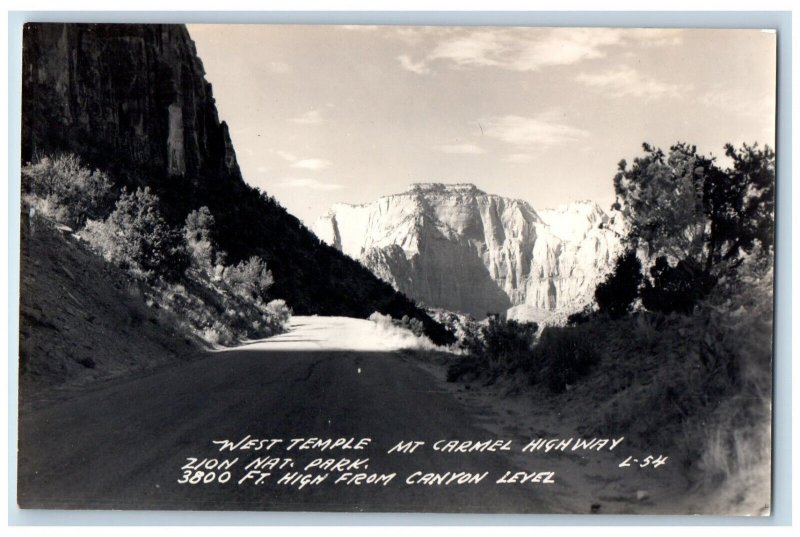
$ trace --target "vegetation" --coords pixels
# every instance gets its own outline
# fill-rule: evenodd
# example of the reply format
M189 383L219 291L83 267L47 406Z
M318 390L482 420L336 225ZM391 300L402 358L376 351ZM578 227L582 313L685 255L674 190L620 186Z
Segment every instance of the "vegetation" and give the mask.
M207 206L193 211L187 215L183 229L184 238L194 267L209 274L214 274L216 266L224 266L225 256L224 252L219 251L214 235L215 225L215 220Z
M770 436L773 238L774 222L775 154L770 148L725 146L729 167L698 153L695 147L680 142L666 152L645 144L643 157L635 159L631 167L623 160L614 179L618 217L624 218L630 231L623 241L625 248L611 273L595 289L595 303L570 316L566 327L546 327L536 339L534 330L494 318L488 325L468 324L459 331L467 355L452 360L447 380L495 382L499 377L520 378L548 388L549 397L537 401L585 418L581 434L624 434L632 444L670 446L674 459L699 472L704 484L718 489L724 483L730 501L741 501L751 490L768 484Z
M490 384L502 375L522 371L529 373L533 370L532 350L538 329L537 323L522 323L512 320L505 320L495 316L489 318L488 323L483 324L473 323L464 327L461 345L468 355L452 364L448 371L448 381L484 377L488 377Z
M642 279L641 270L641 264L634 250L629 249L617 259L613 272L602 282L597 287L595 293L595 299L597 303L599 312L607 314L611 319L617 319L627 314L632 310L634 302L638 295Z
M124 189L113 211L104 222L90 221L87 227L86 237L108 260L122 267L137 271L149 278L162 277L170 281L178 281L189 266L190 258L183 237L179 231L169 226L158 209L159 199L150 192L149 188L138 189L133 193L127 193Z
M267 268L265 262L260 258L253 256L246 260L241 262L234 266L226 267L223 272L223 280L235 293L244 298L259 301L263 301L268 297L267 292L274 282L272 274Z
M629 249L643 249L644 257L655 261L649 271L651 277L645 280L642 296L645 307L651 311L691 313L693 307L710 292L719 278L732 274L741 262L741 255L772 256L774 224L774 206L775 154L770 148L744 145L738 149L726 144L725 153L734 165L723 170L714 159L698 154L695 146L679 142L667 153L644 143L645 156L635 159L630 169L624 160L620 162L614 183L617 200L615 207L630 224L630 234L625 238Z
M125 187L115 194L110 180L103 173L89 170L73 155L63 155L51 159L46 157L23 168L25 202L52 220L73 227L88 244L108 261L127 271L132 280L139 280L149 307L169 313L169 317L186 330L213 344L232 345L245 338L265 337L283 330L293 313L284 300L276 299L270 292L274 279L264 260L256 255L231 266L225 266L226 253L218 248L216 220L208 207L203 206L188 213L182 226L171 225L162 212L163 201L146 186L129 193Z
M82 226L90 219L101 219L106 217L113 207L115 198L112 181L102 172L85 167L77 156L68 154L51 157L43 157L22 169L22 187L29 200L34 201L33 207L48 214L59 223L76 229Z
M539 368L532 372L533 378L537 378L544 382L552 393L561 393L578 380L588 374L592 366L598 362L599 356L596 350L596 343L590 338L585 330L570 328L548 327L543 330L540 340L533 350L532 360Z

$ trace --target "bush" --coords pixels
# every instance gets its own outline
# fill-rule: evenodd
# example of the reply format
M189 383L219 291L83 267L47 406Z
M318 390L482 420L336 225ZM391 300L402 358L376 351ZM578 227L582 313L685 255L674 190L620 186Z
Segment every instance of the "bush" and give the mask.
M124 189L115 209L103 223L93 222L88 225L85 233L87 240L100 250L107 259L122 267L140 271L147 277L160 276L171 281L176 281L182 276L190 262L182 234L168 225L160 214L158 207L158 198L147 188L129 194Z
M409 330L416 336L420 337L424 336L424 328L423 323L419 320L415 318L411 318L407 315L404 315L399 322L394 323L404 328Z
M22 168L22 183L23 191L39 200L39 207L52 218L65 225L77 229L83 226L90 219L104 219L112 209L114 200L113 185L105 173L97 170L93 171L83 166L79 158L71 153L52 158L44 157L33 164L29 164Z
M266 310L272 324L282 329L287 325L292 315L292 311L283 299L276 299L269 302L266 306Z
M223 262L224 254L217 251L216 242L213 238L215 220L208 207L204 206L189 213L186 218L183 230L184 237L192 263L195 267L209 274L214 274L215 264Z
M267 269L265 261L257 256L253 256L246 260L239 262L238 265L226 267L223 273L223 280L231 289L236 294L243 298L255 300L267 300L267 292L274 282L271 271Z
M576 312L569 315L567 319L567 326L574 326L587 323L594 317L595 312L593 309L592 304L589 304L581 310Z
M495 317L491 317L488 325L483 330L483 340L485 344L484 352L492 362L505 365L510 373L521 367L530 368L531 352L538 329L537 323L529 322L520 322L512 320L506 321Z
M627 314L631 311L634 300L637 298L642 277L641 272L641 264L634 250L629 250L617 258L614 270L605 280L598 285L595 291L595 297L600 313L605 313L614 320Z
M552 392L559 394L581 377L587 374L593 364L599 360L599 356L593 347L588 336L588 332L578 327L546 327L533 351L533 362L541 367L535 380L544 381Z
M448 381L452 382L468 374L475 376L489 373L490 381L503 374L511 374L519 370L530 371L533 365L532 358L532 350L538 329L537 323L527 322L508 321L492 316L487 325L465 332L462 343L469 355L458 362L451 365L448 371Z
M666 313L675 312L685 314L691 313L697 303L709 293L716 283L716 278L706 273L697 261L691 258L679 261L675 267L671 267L665 256L660 256L650 270L653 282L646 281L641 293L642 303L648 310Z

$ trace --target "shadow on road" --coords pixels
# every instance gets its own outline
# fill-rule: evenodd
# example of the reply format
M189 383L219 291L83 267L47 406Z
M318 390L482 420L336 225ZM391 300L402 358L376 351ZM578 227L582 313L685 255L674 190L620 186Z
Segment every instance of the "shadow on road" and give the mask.
M493 440L470 413L431 376L400 352L318 351L269 351L263 345L217 353L141 377L120 379L38 408L21 410L18 500L23 507L117 509L168 509L467 512L550 512L547 484L499 485L494 482L509 470L518 470L503 451L476 453L447 453L432 449L437 440ZM363 449L336 449L288 447L295 439L361 440ZM221 441L240 442L244 440L278 440L270 450L254 448L220 451ZM472 476L474 483L422 484L418 481L427 473ZM411 453L388 453L399 442L423 442ZM247 465L257 459L258 472L271 474L258 483ZM359 484L340 479L344 474L363 475ZM216 459L203 467L183 469L188 463ZM218 463L231 464L223 484ZM336 470L322 464L318 459L341 461ZM315 476L320 484L302 484ZM510 439L518 445L527 439Z

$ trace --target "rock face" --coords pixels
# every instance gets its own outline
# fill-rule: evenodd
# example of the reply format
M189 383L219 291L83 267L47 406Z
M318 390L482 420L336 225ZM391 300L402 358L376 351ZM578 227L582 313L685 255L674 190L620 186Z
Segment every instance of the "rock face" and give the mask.
M205 178L242 180L226 125L219 121L210 85L205 79L203 66L185 27L176 25L78 24L36 24L25 25L23 43L22 160L29 160L38 152L47 152L56 149L80 154L82 158L117 173L186 178L195 181Z
M617 233L609 228L609 217L594 202L578 202L553 210L536 211L526 202L488 194L469 184L447 185L435 184L416 184L407 192L382 198L370 204L357 206L338 204L316 222L314 230L321 239L361 262L375 274L406 294L429 306L467 313L482 318L488 313L508 312L511 317L542 320L563 317L591 301L595 286L612 267L620 247Z
M428 335L437 343L449 343L454 338L411 301L360 264L323 243L295 217L288 213L275 199L243 182L226 124L219 121L211 88L186 27L177 25L56 24L26 24L23 38L22 161L31 161L36 154L49 155L70 151L87 163L110 174L120 188L150 187L159 198L159 209L170 224L182 227L188 213L205 205L215 217L215 239L231 265L255 255L265 260L276 280L270 291L272 297L285 299L297 314L339 315L366 318L376 311L398 318L408 315L421 321Z

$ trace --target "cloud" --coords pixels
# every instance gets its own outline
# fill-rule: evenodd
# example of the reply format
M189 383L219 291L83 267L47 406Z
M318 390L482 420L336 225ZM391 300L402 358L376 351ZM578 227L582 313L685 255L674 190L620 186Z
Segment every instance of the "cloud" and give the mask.
M332 163L327 160L319 158L298 158L295 154L279 149L269 149L270 153L275 155L288 162L291 167L296 168L310 170L321 170L329 167Z
M468 143L462 144L448 144L436 146L435 149L441 152L451 154L482 154L487 152L484 149L474 144Z
M346 187L344 185L338 184L325 183L313 178L297 178L287 177L275 185L276 187L289 188L297 188L324 191L340 190Z
M277 74L281 74L286 73L290 71L289 65L287 63L280 61L273 61L268 64L268 69L273 73Z
M775 98L773 94L756 95L746 89L740 89L718 87L707 91L698 97L698 101L703 107L714 108L727 112L733 112L746 117L768 118L774 116L775 110Z
M291 153L281 150L270 149L269 152L278 156L286 161L293 162L297 160L297 157Z
M537 156L529 153L513 153L506 155L500 159L505 162L512 163L526 163L531 161Z
M378 30L381 27L377 25L339 25L335 27L341 30L361 32L369 32Z
M671 29L665 28L635 28L625 30L625 38L629 41L634 43L639 48L645 47L674 46L681 44L683 41L684 30L675 28Z
M409 71L413 72L417 74L426 74L430 72L430 69L426 65L424 60L419 62L415 62L407 55L401 55L397 57L397 58L403 68Z
M675 45L682 42L682 30L673 29L555 28L503 28L487 29L467 29L459 32L439 32L437 40L429 47L429 51L419 62L411 62L409 54L400 56L401 65L405 68L421 74L431 71L430 63L438 61L444 62L457 69L492 67L515 71L537 71L547 66L570 65L587 60L605 57L613 47L628 46L637 48ZM406 40L408 32L397 35L411 44L416 42ZM412 33L415 39L420 40L420 34Z
M511 115L490 118L483 121L485 135L516 146L542 147L577 141L589 136L590 132L559 122L556 112L542 113L535 117L526 117Z
M294 118L289 119L291 122L303 125L315 125L319 124L323 121L321 112L315 109L306 112Z
M331 162L323 159L311 158L309 159L303 159L295 161L291 166L297 168L312 170L320 170L329 167L331 164Z
M688 85L663 82L645 75L627 65L623 65L612 70L594 74L580 73L575 80L588 86L605 92L613 96L622 97L633 97L649 99L654 99L666 97L671 98L683 97L692 87Z
M482 30L445 40L439 43L428 56L429 61L441 59L449 60L460 66L486 66L499 65L502 57L508 51L509 43L508 36L496 31Z

